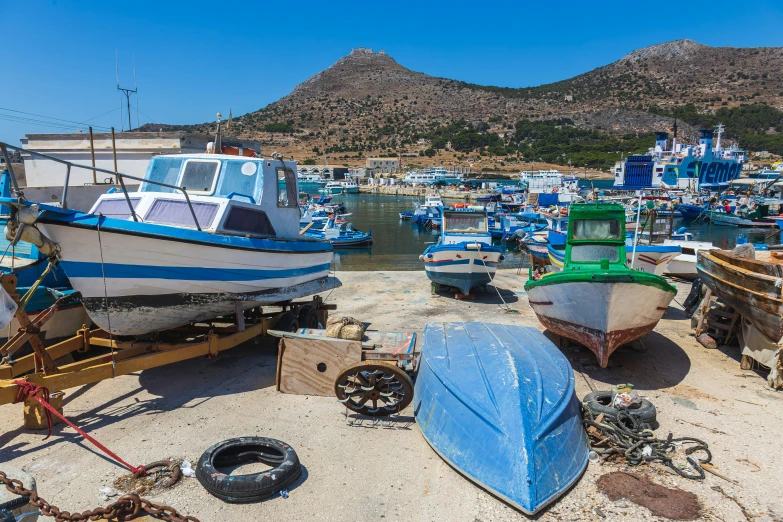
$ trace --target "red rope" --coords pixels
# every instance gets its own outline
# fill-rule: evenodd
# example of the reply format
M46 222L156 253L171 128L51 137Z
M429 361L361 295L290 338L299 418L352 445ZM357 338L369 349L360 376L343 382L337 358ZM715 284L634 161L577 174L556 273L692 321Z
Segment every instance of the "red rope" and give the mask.
M142 476L146 475L146 468L142 465L134 467L125 461L105 446L71 422L62 415L53 407L49 403L50 398L48 389L26 381L16 380L12 383L18 386L18 390L16 399L13 403L18 403L30 398L37 400L45 409L48 425L48 432L47 436L44 440L51 435L52 427L52 421L51 414L55 415L100 449L105 453L128 469L134 474L138 476ZM39 397L39 393L44 396Z

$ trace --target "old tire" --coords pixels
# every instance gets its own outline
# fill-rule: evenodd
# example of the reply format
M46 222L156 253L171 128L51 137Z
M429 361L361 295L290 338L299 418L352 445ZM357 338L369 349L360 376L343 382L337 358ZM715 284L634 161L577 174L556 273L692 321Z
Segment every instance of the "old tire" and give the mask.
M616 419L619 409L609 406L611 399L611 391L596 391L585 396L583 400L584 406L590 410L594 416L602 414L611 419ZM655 406L649 401L642 399L640 405L635 408L630 408L624 411L637 420L650 424L655 423L657 414Z
M196 476L200 483L209 493L226 502L233 503L245 503L258 501L276 494L290 485L300 477L302 471L298 456L291 446L279 440L263 437L239 437L220 442L207 449L199 460L196 471ZM275 467L265 472L242 475L228 475L220 471L220 468L248 462L261 462Z
M275 325L274 329L276 330L294 333L299 329L299 323L297 315L290 311L284 313L280 318Z
M318 313L316 307L312 305L306 305L301 307L299 311L298 318L298 324L299 328L318 328Z

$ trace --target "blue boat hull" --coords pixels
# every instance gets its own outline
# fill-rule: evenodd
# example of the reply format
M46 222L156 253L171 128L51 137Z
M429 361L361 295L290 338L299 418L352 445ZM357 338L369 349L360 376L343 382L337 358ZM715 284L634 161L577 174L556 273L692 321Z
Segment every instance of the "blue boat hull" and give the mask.
M675 205L676 210L685 218L690 219L695 219L699 217L704 213L705 209L701 206L680 204L681 205Z
M582 426L579 405L575 395L573 372L567 360L554 345L535 328L485 323L429 323L425 329L414 394L414 415L424 437L439 455L466 477L527 514L534 514L558 497L578 480L586 467L589 449Z

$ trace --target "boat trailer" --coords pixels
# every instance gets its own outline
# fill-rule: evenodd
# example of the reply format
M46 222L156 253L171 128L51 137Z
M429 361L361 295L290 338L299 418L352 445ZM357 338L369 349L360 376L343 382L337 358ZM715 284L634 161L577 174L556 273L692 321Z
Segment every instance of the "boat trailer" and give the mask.
M54 315L60 301L41 314L35 323L31 322L21 305L16 314L20 324L19 332L0 348L0 355L3 359L0 369L0 405L16 402L20 387L13 381L22 380L46 388L53 393L104 380L201 356L213 357L221 352L266 335L269 330L295 331L301 327L316 327L317 323L326 324L329 310L336 310L336 305L324 303L319 295L310 300L278 303L272 307L281 309L271 313L263 311L261 306L243 311L238 305L236 314L157 333L132 338L113 336L101 329L82 327L71 338L44 348L38 334L43 323ZM17 300L14 276L3 275L0 281L8 293ZM81 360L56 366L55 361L70 354L84 354L101 351L92 357L77 356ZM10 359L29 340L34 353Z

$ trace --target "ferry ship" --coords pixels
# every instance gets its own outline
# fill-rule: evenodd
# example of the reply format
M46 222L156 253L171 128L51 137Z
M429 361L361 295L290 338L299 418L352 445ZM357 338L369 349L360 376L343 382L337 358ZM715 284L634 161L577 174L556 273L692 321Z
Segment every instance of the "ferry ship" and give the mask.
M677 144L675 124L675 135L669 148L668 132L657 132L656 144L646 155L632 155L613 170L615 177L614 188L623 190L658 189L674 188L695 190L708 189L723 189L740 176L745 158L745 152L733 145L726 149L722 148L721 141L724 128L721 123L716 129L717 139L713 148L713 130L701 129L699 143L694 145Z
M413 185L431 185L438 182L451 183L460 183L464 182L466 178L464 173L452 171L442 168L432 168L424 172L409 171L406 175L403 182Z
M540 205L561 204L569 204L578 194L578 178L571 176L565 176L557 170L539 170L537 171L522 171L520 174L520 186L530 194L539 194L538 201ZM552 198L542 197L541 194L552 195Z

